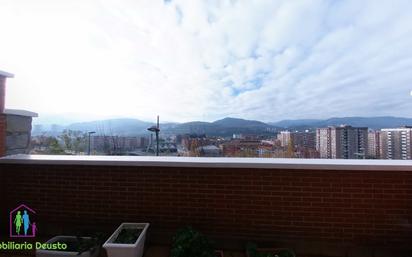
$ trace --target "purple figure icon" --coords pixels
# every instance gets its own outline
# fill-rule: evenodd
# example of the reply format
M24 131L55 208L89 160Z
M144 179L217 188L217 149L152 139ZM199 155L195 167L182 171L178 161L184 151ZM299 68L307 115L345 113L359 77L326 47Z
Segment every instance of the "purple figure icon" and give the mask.
M33 222L32 225L32 234L34 238L35 236L37 231L37 227L35 222Z

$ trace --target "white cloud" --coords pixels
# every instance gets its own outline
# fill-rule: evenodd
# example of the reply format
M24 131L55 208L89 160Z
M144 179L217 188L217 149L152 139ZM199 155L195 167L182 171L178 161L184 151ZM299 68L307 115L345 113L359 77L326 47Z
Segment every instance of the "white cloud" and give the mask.
M0 41L0 68L16 74L16 78L9 80L7 106L11 108L24 108L42 113L86 113L111 116L129 116L152 120L158 113L167 120L183 121L204 119L211 120L229 115L271 121L286 118L323 118L333 116L368 115L388 115L411 116L412 102L409 97L412 62L412 28L412 7L408 0L356 1L313 0L281 1L262 0L258 1L206 1L176 0L167 2L156 0L78 0L66 1L44 0L0 0L0 29L3 35Z

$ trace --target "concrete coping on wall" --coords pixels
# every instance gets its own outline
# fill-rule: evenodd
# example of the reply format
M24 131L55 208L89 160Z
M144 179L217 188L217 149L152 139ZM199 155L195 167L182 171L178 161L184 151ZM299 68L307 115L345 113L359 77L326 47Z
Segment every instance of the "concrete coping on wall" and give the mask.
M330 159L307 159L267 158L236 158L214 157L177 157L133 156L75 156L53 155L30 155L20 154L18 155L12 155L0 158L0 164L56 165L79 165L102 166L115 166L170 167L214 168L259 169L277 169L312 170L370 170L375 171L379 170L392 171L412 171L412 161L408 160L352 160Z
M15 76L13 74L3 71L0 70L0 76L8 78L12 78Z
M38 117L38 115L37 113L24 110L16 109L5 109L4 112L4 114L9 115L13 115L29 117Z

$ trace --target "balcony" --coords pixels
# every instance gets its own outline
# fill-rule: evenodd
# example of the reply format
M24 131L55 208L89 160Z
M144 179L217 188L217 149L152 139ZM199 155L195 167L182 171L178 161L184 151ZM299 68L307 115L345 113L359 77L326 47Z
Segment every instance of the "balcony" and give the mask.
M192 225L215 240L219 248L237 253L241 257L246 242L253 241L265 246L294 248L299 256L408 256L412 251L412 161L290 159L208 158L77 156L40 156L16 155L0 159L0 192L2 196L1 213L6 215L17 205L23 203L32 207L37 211L38 236L45 239L58 234L88 233L99 232L110 233L122 222L151 222L145 256L166 256L172 235L181 226ZM3 217L0 221L1 239L8 240L8 219Z

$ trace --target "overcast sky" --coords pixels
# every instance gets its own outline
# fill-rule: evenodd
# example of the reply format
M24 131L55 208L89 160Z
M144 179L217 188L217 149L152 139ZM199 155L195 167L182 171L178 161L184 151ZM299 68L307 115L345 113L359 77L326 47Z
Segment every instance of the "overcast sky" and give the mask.
M167 121L213 120L228 116L266 121L301 118L326 118L334 116L377 116L388 115L412 117L412 2L408 0L311 0L223 1L171 0L0 0L0 69L15 74L8 82L6 107L24 109L37 112L42 116L53 114L81 113L96 117L101 116L132 117L153 121L157 114Z

